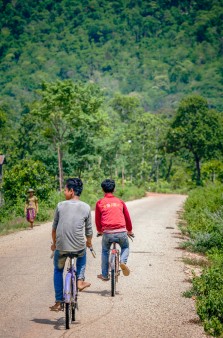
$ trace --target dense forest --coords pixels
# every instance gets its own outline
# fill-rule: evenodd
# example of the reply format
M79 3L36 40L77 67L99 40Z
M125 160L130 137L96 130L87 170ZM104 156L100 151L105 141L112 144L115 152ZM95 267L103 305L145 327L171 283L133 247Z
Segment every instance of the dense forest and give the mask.
M222 56L223 50L222 32L223 20L223 11L222 0L146 0L114 0L110 1L100 0L48 0L42 1L0 0L0 58L1 64L0 75L1 87L0 85L1 103L7 106L18 117L18 113L27 102L32 102L36 97L35 89L40 88L42 82L70 79L77 81L97 83L109 98L116 92L126 95L131 93L140 97L141 105L145 111L170 113L184 96L193 92L205 97L213 109L222 110L223 104Z
M191 0L179 1L162 0L158 1L125 0L115 1L86 1L73 0L41 1L1 0L0 4L1 32L0 57L1 62L0 113L0 153L6 154L7 164L4 189L6 198L10 185L7 181L7 169L10 173L17 166L33 168L34 163L39 162L53 180L55 187L62 189L64 178L72 174L95 180L105 175L120 178L123 187L126 181L139 186L143 184L146 189L179 189L183 191L208 182L221 181L223 176L222 153L222 95L223 84L222 61L222 24L223 12L222 1L195 1ZM30 182L26 179L24 184L28 186Z

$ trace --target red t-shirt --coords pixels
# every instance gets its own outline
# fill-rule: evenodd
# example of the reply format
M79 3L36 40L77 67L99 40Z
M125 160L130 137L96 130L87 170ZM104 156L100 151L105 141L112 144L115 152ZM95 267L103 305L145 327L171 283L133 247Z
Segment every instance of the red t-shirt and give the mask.
M96 203L95 216L95 221L98 232L111 233L128 231L132 231L132 224L128 210L124 202L115 196L111 193L106 193L105 196Z

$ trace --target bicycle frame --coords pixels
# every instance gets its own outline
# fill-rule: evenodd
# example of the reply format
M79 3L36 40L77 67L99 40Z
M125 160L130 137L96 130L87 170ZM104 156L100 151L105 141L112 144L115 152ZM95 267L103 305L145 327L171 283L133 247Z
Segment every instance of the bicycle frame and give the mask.
M77 300L77 291L78 293L76 275L76 271L74 267L74 258L70 258L70 266L68 269L68 273L67 273L65 278L64 293L64 302L66 303L70 303L72 299L76 304ZM71 286L72 284L72 288L71 290Z

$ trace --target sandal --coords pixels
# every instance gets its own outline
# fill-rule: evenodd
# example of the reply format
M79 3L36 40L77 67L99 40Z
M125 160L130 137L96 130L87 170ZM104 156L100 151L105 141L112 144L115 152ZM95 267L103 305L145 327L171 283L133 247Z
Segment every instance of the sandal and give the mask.
M111 279L109 277L105 277L101 274L96 276L98 277L96 278L98 278L104 281L108 281Z
M53 311L57 312L62 311L62 306L61 302L56 302L53 306L49 307L51 311Z

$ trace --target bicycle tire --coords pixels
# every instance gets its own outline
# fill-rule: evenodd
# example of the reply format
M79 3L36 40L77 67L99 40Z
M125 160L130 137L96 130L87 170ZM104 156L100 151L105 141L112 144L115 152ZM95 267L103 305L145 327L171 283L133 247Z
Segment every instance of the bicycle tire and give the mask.
M76 311L75 313L76 308L76 304L74 303L72 303L71 306L71 318L73 322L76 320L76 315L75 317Z
M76 301L76 293L74 296L74 288L73 284L74 280L71 284L71 293L73 297L73 300L71 302L71 321L75 321L75 315L76 303L75 304L74 300ZM75 284L76 282L76 277L75 279Z
M66 329L70 329L71 320L72 316L72 310L71 303L65 303L65 327Z
M116 282L115 271L113 268L111 271L111 296L114 297L115 295L115 286Z

